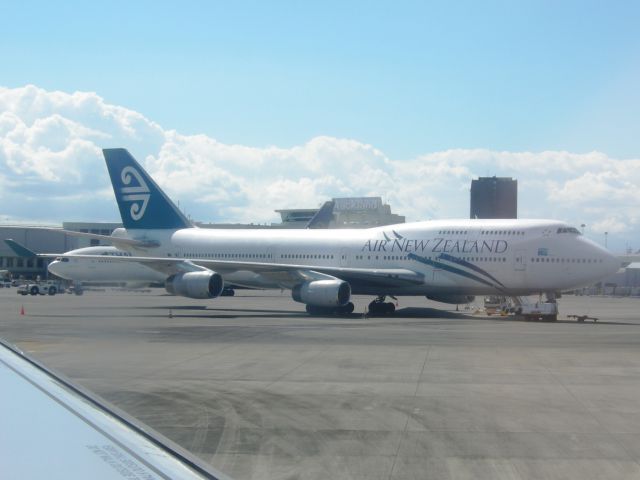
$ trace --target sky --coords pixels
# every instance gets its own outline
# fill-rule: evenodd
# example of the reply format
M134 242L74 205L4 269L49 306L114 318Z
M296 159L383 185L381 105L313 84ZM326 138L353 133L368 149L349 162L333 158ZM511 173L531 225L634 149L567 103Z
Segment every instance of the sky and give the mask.
M520 217L556 218L586 225L584 233L603 244L606 230L611 249L640 249L639 174L640 158L640 3L631 1L343 2L42 2L3 2L0 40L0 222L28 223L119 219L99 149L126 146L194 219L205 221L276 222L275 208L316 207L329 197L380 195L409 220L468 216L469 184L477 176L511 176L518 179Z

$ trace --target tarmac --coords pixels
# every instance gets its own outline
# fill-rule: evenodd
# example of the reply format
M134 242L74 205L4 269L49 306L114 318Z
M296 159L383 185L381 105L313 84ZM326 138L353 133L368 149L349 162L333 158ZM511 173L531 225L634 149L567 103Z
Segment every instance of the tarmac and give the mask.
M508 317L489 317L417 297L401 298L394 317L366 318L362 313L370 298L356 297L356 313L348 317L311 317L283 291L238 291L236 296L204 301L168 296L160 290L138 293L118 291L88 292L84 295L18 296L14 288L0 290L0 336L133 416L232 477L242 479L640 479L640 298L564 297L560 300L561 316L558 322L527 322ZM566 319L567 314L598 316L598 322Z

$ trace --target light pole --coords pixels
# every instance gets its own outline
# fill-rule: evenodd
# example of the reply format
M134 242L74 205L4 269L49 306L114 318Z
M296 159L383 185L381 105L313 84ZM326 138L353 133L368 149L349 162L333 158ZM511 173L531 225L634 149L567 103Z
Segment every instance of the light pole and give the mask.
M584 231L586 226L587 225L583 223L581 225L582 233L584 236Z

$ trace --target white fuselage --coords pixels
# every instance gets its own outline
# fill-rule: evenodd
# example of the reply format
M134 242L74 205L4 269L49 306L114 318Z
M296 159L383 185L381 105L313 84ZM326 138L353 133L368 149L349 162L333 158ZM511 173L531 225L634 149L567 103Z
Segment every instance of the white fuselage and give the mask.
M425 295L434 293L476 295L499 293L517 295L568 289L588 284L616 271L619 266L614 256L563 222L550 220L471 220L464 219L420 222L364 229L314 230L226 230L190 228L175 230L115 230L114 235L158 241L159 247L129 249L133 256L184 258L188 260L244 262L292 265L357 269L406 269L423 274L424 284L398 287L351 282L352 293L383 295ZM249 271L237 270L223 275L226 282L250 287L265 288L292 287L287 281Z
M166 279L165 275L136 262L122 262L114 261L113 257L130 256L129 252L124 252L112 246L95 246L73 250L65 253L71 256L57 258L49 264L48 271L65 280L84 283L117 283L138 284L161 283ZM82 258L82 256L92 256L89 258Z

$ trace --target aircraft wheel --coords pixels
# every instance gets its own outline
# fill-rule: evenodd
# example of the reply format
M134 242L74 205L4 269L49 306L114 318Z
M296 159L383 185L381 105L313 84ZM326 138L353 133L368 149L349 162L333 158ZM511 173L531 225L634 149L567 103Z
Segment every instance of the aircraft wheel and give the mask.
M347 315L353 313L355 307L353 303L352 302L348 302L348 303L335 309L335 313L339 315Z
M392 315L395 311L395 305L390 302L386 302L374 301L369 304L369 315Z
M381 302L378 302L374 301L370 303L368 307L368 311L370 315L377 315L381 313L381 307L380 309Z
M308 314L313 315L320 315L324 312L322 312L322 308L314 305L308 304L306 306L306 310Z

